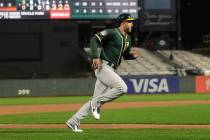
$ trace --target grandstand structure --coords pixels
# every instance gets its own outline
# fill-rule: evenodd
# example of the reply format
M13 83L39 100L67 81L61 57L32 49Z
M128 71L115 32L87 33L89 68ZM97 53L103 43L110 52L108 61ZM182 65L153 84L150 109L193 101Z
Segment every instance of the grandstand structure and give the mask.
M138 58L134 60L127 60L123 61L117 70L117 72L121 75L175 75L176 73L176 71L174 67L166 62L165 60L160 57L155 53L145 49L141 48L140 47L141 56Z
M123 76L124 75L175 75L179 76L196 75L210 75L210 57L209 57L189 51L183 50L162 50L152 51L142 48L140 48L141 56L138 58L134 60L123 60L121 64L118 68L117 70L118 74ZM89 47L84 49L90 57L90 51Z
M170 63L177 64L175 65L188 73L188 74L201 75L210 75L210 57L205 56L201 54L196 53L191 51L181 50L160 50L162 51L157 51L163 58L167 59L167 57L170 61ZM169 59L170 58L172 58L172 60Z

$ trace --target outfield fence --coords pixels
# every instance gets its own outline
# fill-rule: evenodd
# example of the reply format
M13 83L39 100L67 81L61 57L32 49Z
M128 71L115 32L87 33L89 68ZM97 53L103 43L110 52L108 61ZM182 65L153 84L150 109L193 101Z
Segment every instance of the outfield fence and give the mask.
M95 78L67 78L65 79L20 79L0 80L0 97L7 97L28 96L56 96L79 95L92 95L94 90ZM126 83L128 87L128 94L154 94L175 93L210 93L210 76L181 77L173 76L124 76L123 79Z

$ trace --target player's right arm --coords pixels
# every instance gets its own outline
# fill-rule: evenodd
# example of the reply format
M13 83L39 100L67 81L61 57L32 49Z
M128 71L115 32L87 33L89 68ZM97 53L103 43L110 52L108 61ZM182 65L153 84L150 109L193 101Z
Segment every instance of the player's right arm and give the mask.
M108 37L110 33L109 30L104 30L104 31L97 33L91 38L90 43L91 52L92 60L92 69L94 70L99 68L100 67L101 67L100 53L98 51L98 47L101 46L102 41Z

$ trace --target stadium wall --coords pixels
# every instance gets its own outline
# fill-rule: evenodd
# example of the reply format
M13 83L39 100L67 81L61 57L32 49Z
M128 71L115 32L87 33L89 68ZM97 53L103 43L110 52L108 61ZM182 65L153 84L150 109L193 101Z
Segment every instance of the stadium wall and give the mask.
M29 96L56 96L75 95L91 95L94 87L95 79L89 78L77 78L75 79L44 79L16 80L0 80L0 97L6 97Z
M38 79L6 80L0 80L0 97L16 97L21 96L19 97L30 96L56 96L79 95L92 95L94 89L94 85L96 80L97 79L89 77L91 78L75 78L53 79ZM126 83L128 87L128 94L159 94L188 93L210 93L210 76L183 77L169 76L124 76L123 79Z

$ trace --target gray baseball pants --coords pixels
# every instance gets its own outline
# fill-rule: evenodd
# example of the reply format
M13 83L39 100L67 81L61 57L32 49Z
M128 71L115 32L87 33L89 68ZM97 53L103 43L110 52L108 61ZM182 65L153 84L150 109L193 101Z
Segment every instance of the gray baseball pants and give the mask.
M85 103L67 122L72 123L70 124L80 125L80 120L84 119L86 116L90 114L91 110L90 102L92 101L93 106L100 107L104 104L113 100L119 97L125 93L127 92L127 86L120 76L119 76L111 66L107 65L108 62L103 60L102 66L101 68L96 70L95 73L97 80L95 86L94 93L92 99Z

